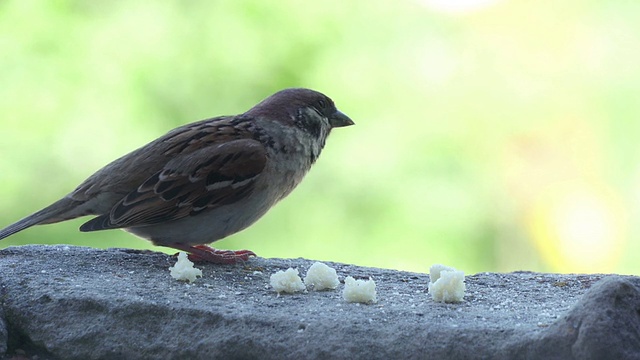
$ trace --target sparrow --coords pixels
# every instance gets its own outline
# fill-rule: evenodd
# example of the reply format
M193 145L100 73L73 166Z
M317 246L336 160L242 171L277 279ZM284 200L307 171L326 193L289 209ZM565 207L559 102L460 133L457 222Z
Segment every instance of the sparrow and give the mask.
M66 196L50 205L0 230L0 240L35 225L50 224L90 215L96 216L79 227L81 232L121 229L148 240L158 246L165 246L190 253L193 258L210 262L228 264L247 260L256 254L248 250L217 250L207 245L244 229L253 224L297 186L318 158L332 129L355 124L350 118L338 110L330 98L319 92L302 88L283 89L268 97L243 114L210 118L175 128L163 136L101 168Z

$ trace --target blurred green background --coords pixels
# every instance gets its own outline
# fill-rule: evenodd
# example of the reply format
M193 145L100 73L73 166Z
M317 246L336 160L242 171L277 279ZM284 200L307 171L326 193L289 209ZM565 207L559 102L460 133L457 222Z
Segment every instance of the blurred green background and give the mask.
M432 263L443 263L468 272L526 270L540 271L640 273L640 230L638 222L640 203L640 2L618 0L542 2L519 0L260 1L49 1L7 0L0 2L0 225L6 225L64 196L99 167L180 125L211 116L243 112L268 95L285 87L309 87L326 93L357 125L334 131L318 163L296 191L251 228L215 244L219 248L248 248L265 257L300 257L425 272ZM34 227L2 241L1 246L36 243L142 248L168 251L121 231L80 233L76 230L86 218L59 224Z

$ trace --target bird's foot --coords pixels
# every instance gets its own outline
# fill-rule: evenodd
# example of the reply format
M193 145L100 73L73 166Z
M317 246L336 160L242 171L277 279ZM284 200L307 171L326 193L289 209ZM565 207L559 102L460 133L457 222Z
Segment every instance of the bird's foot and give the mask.
M177 243L169 245L169 246L176 249L187 252L189 260L196 262L207 262L219 264L233 264L246 261L252 256L256 257L256 254L249 250L240 250L236 251L230 250L219 250L206 245L201 245L191 246Z

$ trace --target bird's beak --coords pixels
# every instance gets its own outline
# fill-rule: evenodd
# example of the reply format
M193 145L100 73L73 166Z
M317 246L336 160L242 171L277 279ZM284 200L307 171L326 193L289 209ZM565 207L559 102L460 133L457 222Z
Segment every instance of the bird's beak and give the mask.
M348 116L341 112L337 110L336 111L330 118L329 116L329 122L332 127L341 127L353 125L355 124Z

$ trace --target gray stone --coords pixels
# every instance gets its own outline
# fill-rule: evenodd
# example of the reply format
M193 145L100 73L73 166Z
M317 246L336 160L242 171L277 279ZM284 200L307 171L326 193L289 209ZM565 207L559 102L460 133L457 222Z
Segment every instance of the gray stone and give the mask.
M46 359L640 359L640 278L626 276L540 274L525 271L505 274L485 273L468 276L465 302L458 304L442 304L433 302L427 292L428 275L331 263L340 277L373 278L377 283L378 302L370 305L346 303L341 297L342 285L336 290L277 296L269 287L269 276L280 269L298 268L303 276L313 261L301 259L252 259L244 264L230 265L197 264L204 276L191 285L170 278L168 267L175 263L175 257L156 252L115 249L104 250L67 246L22 246L0 250L0 287L2 303L0 310L0 348L8 357L24 354Z

